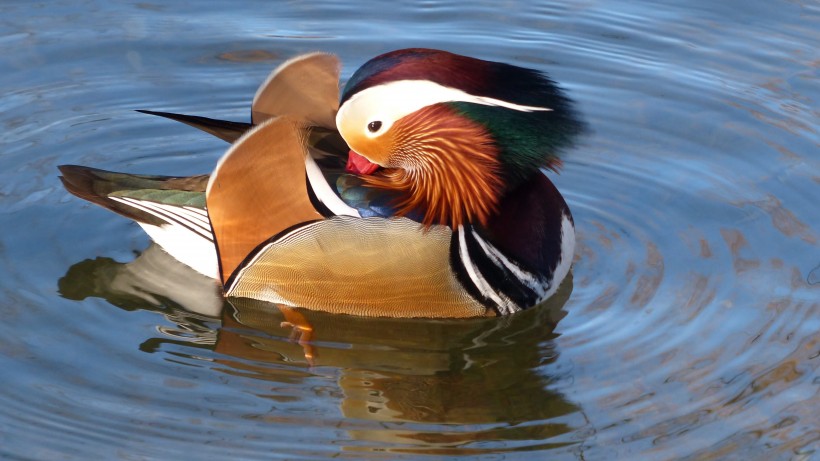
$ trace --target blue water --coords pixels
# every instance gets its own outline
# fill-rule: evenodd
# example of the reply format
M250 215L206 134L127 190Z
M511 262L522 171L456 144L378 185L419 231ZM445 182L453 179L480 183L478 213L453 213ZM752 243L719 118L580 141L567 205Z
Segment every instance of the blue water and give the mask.
M421 2L413 4L318 2L32 2L6 1L0 4L0 291L0 458L15 459L544 459L820 459L820 206L818 83L820 5L815 2L699 2ZM435 321L366 319L307 313L315 328L313 367L271 306L243 303L224 306L198 277L173 265L133 223L69 195L58 183L56 165L70 163L128 172L183 175L209 172L228 145L181 125L132 111L151 109L247 121L254 90L281 61L300 53L324 49L344 61L343 80L372 55L407 46L430 47L545 70L574 97L591 131L564 159L563 171L553 179L573 210L580 240L568 299L504 320Z

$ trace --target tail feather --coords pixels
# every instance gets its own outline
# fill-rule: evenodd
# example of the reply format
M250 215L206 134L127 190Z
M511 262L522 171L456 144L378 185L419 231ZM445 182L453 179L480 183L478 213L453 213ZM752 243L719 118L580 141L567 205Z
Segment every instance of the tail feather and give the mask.
M78 197L138 222L157 226L167 223L154 215L129 205L118 199L131 196L137 197L144 196L150 191L156 191L176 203L184 202L190 206L204 208L204 191L209 177L205 175L186 177L179 177L125 174L76 165L62 165L58 167L62 175L60 179L67 191Z
M60 178L67 190L75 195L137 222L157 244L172 256L206 276L217 278L217 261L211 228L205 208L205 190L209 177L205 175L188 177L175 177L126 174L73 165L58 166L62 174Z
M204 117L156 111L144 110L135 110L141 113L158 116L181 122L215 136L227 142L231 143L240 137L254 125L248 123L228 121Z

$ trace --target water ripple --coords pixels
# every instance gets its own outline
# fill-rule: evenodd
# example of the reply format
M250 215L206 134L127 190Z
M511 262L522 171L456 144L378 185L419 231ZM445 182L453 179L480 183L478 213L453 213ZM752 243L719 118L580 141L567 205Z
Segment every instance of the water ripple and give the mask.
M0 7L0 81L5 91L0 99L0 201L2 286L0 362L7 375L0 403L0 456L51 459L101 458L178 459L196 453L209 458L271 459L416 459L420 458L555 459L812 459L820 449L817 402L820 353L818 226L817 89L815 30L820 9L814 4L705 2L682 5L591 1L571 4L514 2L502 9L492 2L429 1L385 11L375 7L326 2L279 5L274 12L262 4L201 5L195 13L180 5L91 3L80 13L71 2L41 6L11 2ZM195 174L209 171L227 146L187 128L131 111L144 108L245 120L256 86L280 59L321 48L342 56L345 78L370 55L405 46L432 46L546 70L574 96L592 131L565 159L565 169L554 180L569 202L579 233L573 275L554 301L511 318L446 321L363 319L304 312L316 334L301 345L276 307L257 303L223 304L212 282L178 267L133 224L69 197L56 183L56 164L72 163L145 173Z

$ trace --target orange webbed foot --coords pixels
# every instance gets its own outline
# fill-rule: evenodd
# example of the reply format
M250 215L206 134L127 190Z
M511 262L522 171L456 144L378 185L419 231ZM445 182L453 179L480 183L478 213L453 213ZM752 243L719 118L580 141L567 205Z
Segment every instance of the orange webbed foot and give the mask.
M302 314L289 307L279 306L280 310L286 319L279 324L283 328L292 328L289 339L302 347L305 359L311 367L315 364L314 360L317 356L315 348L310 342L313 336L313 327Z

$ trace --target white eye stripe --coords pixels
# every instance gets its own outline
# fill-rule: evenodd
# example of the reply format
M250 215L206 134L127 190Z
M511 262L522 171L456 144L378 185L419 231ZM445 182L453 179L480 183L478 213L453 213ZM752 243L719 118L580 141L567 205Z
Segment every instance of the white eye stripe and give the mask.
M467 102L490 106L496 106L524 112L543 111L551 111L551 108L522 105L502 100L484 96L476 96L457 89L448 87L432 82L424 80L402 80L379 85L363 90L344 102L337 114L337 127L343 119L363 121L362 129L367 136L371 137L388 130L395 121L424 107L434 104L446 102ZM382 127L374 133L369 131L366 125L374 121L382 121Z

